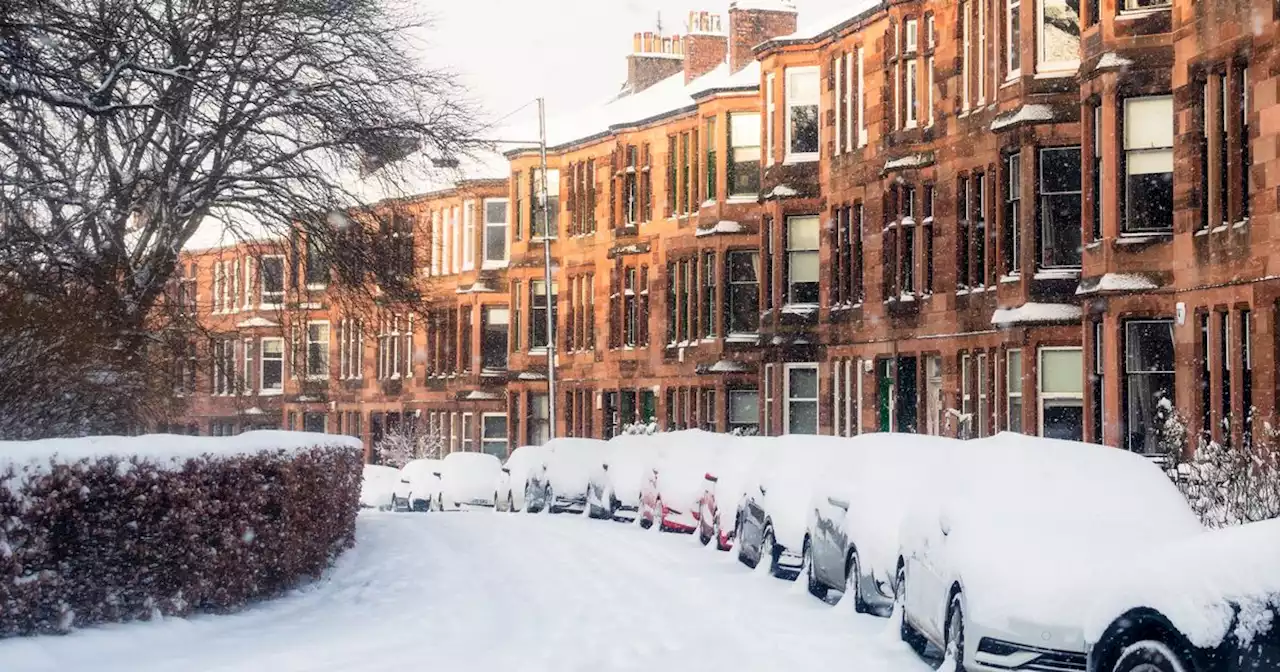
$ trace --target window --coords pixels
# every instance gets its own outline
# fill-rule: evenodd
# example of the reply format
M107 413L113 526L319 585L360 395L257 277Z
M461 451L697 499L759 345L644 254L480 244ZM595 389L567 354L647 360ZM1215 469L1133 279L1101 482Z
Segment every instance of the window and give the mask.
M528 398L528 428L530 445L542 445L551 439L551 426L549 404L549 397L545 394L529 393Z
M944 406L942 383L943 383L942 359L940 355L931 355L926 357L926 432L931 435L941 435L942 417Z
M1040 194L1039 222L1040 242L1040 263L1042 268L1073 268L1081 266L1082 197L1081 184L1081 158L1080 147L1046 148L1040 150L1039 188Z
M508 363L508 331L510 319L510 312L506 306L484 306L482 310L481 359L481 366L483 370L492 371L506 370Z
M1171 95L1154 97L1132 98L1124 100L1124 231L1132 233L1171 231L1173 219L1173 103Z
M1093 365L1090 371L1092 427L1093 434L1092 441L1098 444L1103 444L1103 397L1105 364L1104 360L1103 321L1099 319L1092 322L1092 345Z
M855 51L857 78L857 92L856 97L858 124L858 147L866 146L868 140L868 129L866 121L866 101L865 72L863 58L863 47L858 47Z
M279 255L263 256L260 261L261 297L261 304L277 305L283 302L285 281L284 276L284 257Z
M703 338L713 338L718 334L715 323L716 289L716 280L719 275L716 271L716 252L708 251L702 254L703 267L702 271L701 322Z
M957 271L957 290L965 290L969 288L971 274L969 249L970 239L970 208L969 177L960 177L957 184L957 224L956 247L957 259L956 263Z
M306 370L308 378L326 378L329 374L329 324L325 322L308 322L307 329Z
M918 22L913 19L907 19L905 23L905 86L905 127L914 128L918 123L918 109L919 105L918 84L918 61L914 58L918 45Z
M1022 370L1021 349L1011 349L1006 351L1006 422L1008 431L1022 433L1023 402L1022 383Z
M987 206L987 195L985 175L977 174L972 177L972 183L974 191L973 213L974 217L973 224L974 263L976 267L971 274L971 280L974 286L981 287L987 284L989 264L988 258L986 220Z
M522 236L524 199L520 172L516 172L512 174L511 181L512 184L511 191L514 196L514 206L512 210L513 217L512 240L521 240ZM436 217L433 218L433 227L438 220L438 213L433 213ZM433 240L437 237L433 232Z
M729 131L728 184L730 197L755 197L760 190L760 115L756 113L730 113L729 118Z
M1020 75L1020 0L1006 0L1006 26L1005 39L1006 71L1007 77L1011 79Z
M705 201L714 201L716 197L716 183L717 179L716 164L716 143L718 137L716 131L716 116L705 118L705 131L703 137L705 155L704 160L705 184L704 197Z
M379 380L397 379L401 377L402 359L400 331L401 319L398 315L384 314L379 319L379 329L377 337L377 376Z
M754 434L758 431L759 415L759 395L756 389L729 389L727 393L728 397L728 424L727 428L729 432L750 435Z
M835 272L830 293L832 307L843 307L854 303L851 296L852 276L851 210L848 206L836 208L833 212L833 220L835 224L833 231L833 243L832 247L835 260Z
M864 256L863 239L864 235L863 220L864 211L862 203L857 203L852 207L851 224L852 261L851 266L851 299L855 305L862 303L865 297L863 274L864 264Z
M461 271L462 251L462 243L459 216L459 208L455 206L449 209L449 218L447 224L445 247L446 253L446 272L451 273L457 273Z
M548 169L546 173L546 190L547 198L545 206L541 203L540 184L541 173L540 169L532 169L531 174L531 188L533 192L530 199L534 206L534 213L532 225L532 238L555 238L558 230L559 200L560 187L559 182L559 171L555 169Z
M972 42L970 18L970 9L971 5L968 0L959 0L958 8L959 20L961 26L960 33L960 40L962 93L961 112L966 114L971 106L970 79L970 59Z
M686 132L679 134L679 163L681 172L678 184L678 201L677 212L681 214L688 214L693 210L690 197L691 192L690 185L692 179L690 145L690 134Z
M484 199L484 232L483 265L486 267L503 266L507 259L508 199Z
M467 412L461 413L461 449L465 452L470 452L474 451L474 443L475 439L474 428L474 417L473 413Z
M726 330L728 334L753 334L758 331L760 310L759 303L760 261L759 252L747 250L736 250L727 253L728 283Z
M976 420L978 437L988 436L989 427L988 418L988 373L988 358L986 353L980 353L976 355L977 377L977 411Z
M328 285L330 269L328 250L318 236L313 235L307 237L306 249L305 280L308 287Z
M548 347L548 300L545 281L541 280L530 280L530 349L544 348ZM554 324L557 314L555 295L558 293L557 284L553 282L551 288L551 293L553 297L550 302L551 311L550 319Z
M484 413L481 420L482 426L481 448L483 452L502 458L506 454L508 442L508 426L506 414Z
M211 345L213 365L213 381L212 391L214 395L227 395L234 394L236 390L235 371L235 339L229 338L215 338Z
M1082 349L1077 347L1060 348L1042 347L1039 353L1040 358L1039 367L1040 435L1051 438L1079 441L1083 439L1083 368Z
M786 434L818 434L818 364L786 364L785 368L786 378Z
M765 405L764 414L764 436L773 436L774 398L774 381L776 364L769 363L764 366L764 401Z
M643 328L639 321L637 286L637 269L633 267L623 269L624 284L623 289L623 346L632 347L638 345L639 331Z
M362 321L348 318L339 323L339 345L340 365L339 378L344 379L358 379L363 377L363 352L364 334Z
M971 359L969 354L960 354L961 381L960 379L961 415L958 420L957 437L963 439L973 438L973 406L971 380Z
M439 275L448 270L442 266L443 256L443 248L442 213L438 211L431 212L431 227L430 242L431 252L430 273L434 276Z
M1080 42L1080 29L1079 0L1039 0L1037 22L1037 72L1075 72L1079 64Z
M638 166L638 147L629 144L625 148L624 155L626 164L623 170L622 185L624 221L625 225L634 226L640 222L640 202Z
M819 218L815 216L792 216L787 218L787 258L787 293L786 302L790 304L802 304L817 303L819 296Z
M774 130L776 122L775 73L769 73L766 77L766 89L765 93L766 109L766 121L765 125L766 137L765 147L766 155L766 165L774 165L775 137Z
M801 68L789 68L785 71L786 79L785 92L786 98L787 148L786 157L788 161L801 161L816 160L819 150L819 126L818 113L819 91L819 73L817 67L803 67Z
M512 351L519 349L521 345L522 324L521 323L521 307L523 295L521 289L521 284L519 280L511 280L511 295L513 308L511 314L511 326L510 333Z
M1010 276L1020 273L1021 240L1020 221L1020 184L1021 180L1020 155L1015 153L1005 157L1005 199L1003 223L1004 229L1003 251L1004 255L1004 272Z

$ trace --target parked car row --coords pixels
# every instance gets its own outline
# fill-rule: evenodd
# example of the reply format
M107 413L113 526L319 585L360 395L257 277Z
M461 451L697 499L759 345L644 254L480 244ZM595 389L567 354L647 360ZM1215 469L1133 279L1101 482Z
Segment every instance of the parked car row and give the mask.
M542 446L517 448L500 469L491 457L485 470L454 454L442 461L428 490L462 492L462 485L448 486L452 473L467 474L467 492L491 490L491 498L461 494L427 496L428 507L443 500L448 508L479 504L507 511L582 513L695 536L779 578L802 580L816 597L836 590L856 611L897 618L901 638L919 651L944 655L969 672L1234 672L1280 670L1280 520L1223 531L1206 532L1163 470L1141 455L1096 445L1007 434L970 441L919 435L872 434L855 437L738 437L692 430L649 436L620 436L609 441L558 438ZM414 487L392 494L392 507L419 511L414 474L401 480Z

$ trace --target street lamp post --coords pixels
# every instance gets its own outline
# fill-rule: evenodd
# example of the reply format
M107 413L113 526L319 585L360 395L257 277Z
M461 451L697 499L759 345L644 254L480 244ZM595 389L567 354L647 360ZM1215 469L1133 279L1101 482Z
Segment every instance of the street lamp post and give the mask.
M548 172L544 98L538 97L540 168L540 204L543 220L544 288L546 297L547 363L548 395L548 437L553 440L556 435L556 414L557 402L556 379L556 343L554 301L555 297L552 288L551 222L548 205L547 178Z

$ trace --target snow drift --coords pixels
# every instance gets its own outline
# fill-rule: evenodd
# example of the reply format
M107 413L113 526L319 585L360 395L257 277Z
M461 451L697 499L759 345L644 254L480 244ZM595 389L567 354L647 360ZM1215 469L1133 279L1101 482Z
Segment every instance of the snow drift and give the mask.
M162 435L0 442L0 637L65 631L76 626L237 608L251 601L275 595L321 573L339 553L352 546L361 485L362 445L350 437L296 432L251 432L234 437L197 437Z

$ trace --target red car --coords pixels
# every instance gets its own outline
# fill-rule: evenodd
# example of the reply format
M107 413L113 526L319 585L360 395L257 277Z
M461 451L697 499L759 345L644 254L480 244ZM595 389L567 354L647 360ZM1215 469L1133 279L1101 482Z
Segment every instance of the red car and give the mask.
M657 520L660 531L689 534L694 532L698 523L698 513L689 506L673 506L671 502L664 500L659 470L655 467L650 472L641 490L641 498L639 516L641 526L648 530Z
M721 524L716 496L718 477L711 473L707 473L704 478L705 482L704 490L699 502L697 517L699 522L698 529L699 537L702 544L706 545L714 539L718 550L727 551L732 548L733 538L736 525L726 527Z
M734 544L737 525L737 514L742 501L748 475L756 466L762 453L770 444L757 437L735 437L733 451L722 454L704 476L703 491L698 503L698 533L703 545L716 539L717 549L724 551L731 550Z

